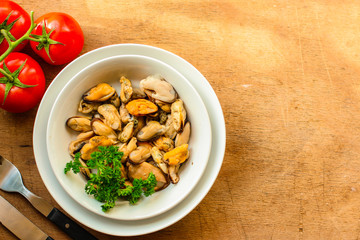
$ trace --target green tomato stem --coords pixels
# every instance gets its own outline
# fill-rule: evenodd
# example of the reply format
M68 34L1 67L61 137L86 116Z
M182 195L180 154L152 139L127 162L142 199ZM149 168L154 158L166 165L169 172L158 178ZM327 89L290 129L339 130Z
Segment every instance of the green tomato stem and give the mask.
M1 32L4 36L9 45L9 47L12 43L12 42L9 36L8 37L8 32L4 29L2 29Z
M3 29L1 30L1 34L3 34L9 45L8 49L0 56L0 62L4 60L19 44L25 40L37 41L29 36L33 30L36 26L35 22L34 21L34 13L32 10L30 13L31 20L31 24L30 27L26 33L21 37L15 41L11 41L11 40L8 35L7 31Z
M13 78L13 77L4 70L1 68L0 69L0 73L4 75L6 77L11 81L15 80Z

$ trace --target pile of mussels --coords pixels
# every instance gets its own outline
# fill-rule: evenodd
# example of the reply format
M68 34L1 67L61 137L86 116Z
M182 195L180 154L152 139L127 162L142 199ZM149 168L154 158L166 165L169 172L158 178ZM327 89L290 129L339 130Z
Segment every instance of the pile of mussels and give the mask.
M190 135L190 123L186 118L186 112L183 101L179 98L173 86L160 76L152 75L140 81L140 88L133 87L131 81L123 76L120 80L121 88L119 97L115 89L107 83L101 83L85 92L79 104L78 111L88 116L73 116L67 120L66 125L74 131L80 132L76 139L69 144L69 151L72 158L79 151L81 156L80 163L86 167L86 161L91 158L91 153L97 150L99 146L105 146L116 145L124 154L122 158L122 175L129 185L135 178L146 179L151 172L154 174L158 183L155 190L161 190L168 186L170 181L175 184L179 181L178 171L180 167L189 157L188 143ZM80 168L83 175L88 178L90 174L89 168Z

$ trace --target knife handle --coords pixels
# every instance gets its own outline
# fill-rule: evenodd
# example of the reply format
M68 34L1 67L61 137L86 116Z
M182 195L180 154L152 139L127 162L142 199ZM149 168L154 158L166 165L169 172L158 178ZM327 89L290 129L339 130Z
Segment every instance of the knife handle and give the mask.
M59 210L58 209L54 207L50 213L47 217L48 219L56 225L73 239L76 240L97 240L97 238L92 235L71 219Z
M55 240L49 236L45 239L48 240Z

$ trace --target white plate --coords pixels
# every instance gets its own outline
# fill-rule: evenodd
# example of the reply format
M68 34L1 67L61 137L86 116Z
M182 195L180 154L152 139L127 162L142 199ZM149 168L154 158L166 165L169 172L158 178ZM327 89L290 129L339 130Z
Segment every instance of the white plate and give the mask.
M132 236L145 234L160 230L173 224L178 221L192 211L201 201L206 195L212 186L220 170L224 155L226 138L224 118L220 104L211 86L198 70L185 60L176 55L161 49L144 45L134 44L121 44L103 47L87 53L75 60L61 71L48 88L40 104L34 125L33 138L34 153L39 172L45 185L53 197L64 210L79 222L97 231L112 235L121 236ZM166 212L155 217L143 220L127 221L105 218L87 210L72 199L63 189L52 172L46 148L46 128L50 111L57 95L65 85L66 81L57 81L57 79L69 79L86 66L102 58L114 56L123 54L139 54L157 59L165 62L175 68L185 77L189 79L198 79L195 81L191 82L202 98L207 108L210 119L212 131L212 147L209 160L203 176L197 185L187 198L186 198L175 207Z
M134 55L119 55L105 58L90 65L75 75L64 87L60 92L51 110L47 128L47 150L52 169L58 181L69 195L82 206L104 217L122 220L136 220L148 218L158 215L170 209L187 197L201 178L207 164L211 148L211 126L206 107L201 98L189 81L175 69L161 61L146 56ZM64 173L64 166L73 159L68 152L69 143L75 139L79 133L68 129L65 124L68 118L79 115L78 104L85 91L100 83L105 81L118 90L121 88L119 80L122 75L132 80L132 86L138 86L140 81L150 75L158 74L165 78L175 89L179 97L183 100L186 111L186 117L191 123L191 136L189 142L190 157L179 170L180 180L177 184L171 184L165 189L155 193L151 196L146 198L141 198L138 204L131 205L126 201L118 201L114 208L105 213L101 209L102 203L96 200L93 196L89 196L84 190L86 182L82 174Z

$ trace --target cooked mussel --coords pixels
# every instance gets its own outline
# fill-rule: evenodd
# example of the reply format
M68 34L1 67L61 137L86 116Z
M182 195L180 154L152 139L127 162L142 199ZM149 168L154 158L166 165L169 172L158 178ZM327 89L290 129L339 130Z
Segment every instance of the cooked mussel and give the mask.
M112 97L106 102L108 102L113 105L117 108L119 108L121 103L120 98L116 92L112 95Z
M120 115L118 111L114 105L110 104L102 104L104 105L99 106L98 111L103 117L104 119L104 123L112 128L112 129L117 130L121 130L121 120Z
M123 76L122 76L120 80L121 85L120 98L123 103L127 103L131 98L133 93L133 89L132 86L131 81Z
M177 147L170 151L165 153L164 156L164 161L166 161L169 165L173 165L180 164L184 162L188 159L189 155L188 144L184 144L178 147Z
M165 133L166 129L167 128L163 125L156 121L151 121L147 123L136 135L139 141L147 141L151 139L161 135Z
M174 141L168 137L162 136L161 136L154 141L153 140L154 145L160 150L167 152L173 149L174 147Z
M119 151L123 152L123 156L121 160L122 163L124 163L127 159L131 152L135 150L137 147L137 141L136 137L132 137L128 143L124 143L121 145L119 145Z
M75 154L80 151L85 144L88 143L90 138L94 136L94 132L93 131L89 131L87 132L81 133L77 136L76 140L71 141L69 145L69 151L70 155L74 157Z
M179 167L180 169L180 164L175 164L177 165L170 165L168 169L169 171L169 176L172 183L175 184L180 180L178 173Z
M147 95L145 93L142 89L138 88L133 88L133 93L131 98L134 99L146 98Z
M84 145L81 149L80 151L81 155L81 158L84 160L89 160L91 157L91 153L92 153L97 150L99 146L110 146L114 144L114 141L105 136L95 136L91 138L90 138L89 142Z
M171 112L171 103L167 103L159 100L155 100L155 102L164 112L169 113Z
M66 121L66 125L70 128L75 131L82 132L92 131L90 124L91 122L91 118L82 116L75 116L68 118L68 120Z
M155 187L155 191L158 191L166 187L169 183L166 178L162 171L158 168L147 162L143 162L140 164L135 164L137 165L132 164L128 164L128 176L130 180L137 179L143 179L143 180L147 179L150 173L154 174L157 181L157 186Z
M78 111L81 113L88 114L94 112L96 112L98 108L100 105L100 103L94 102L89 103L84 101L85 100L81 99L78 107Z
M173 87L173 86L160 76L158 75L152 75L147 77L147 78L140 81L140 86L148 96L152 99L156 99L164 102L171 103L175 101L177 95Z
M119 112L122 123L126 124L132 120L130 119L134 118L131 116L126 108L126 105L123 103L122 103L119 109Z
M85 163L80 157L79 160L79 161L82 167L80 167L80 172L88 179L90 179L90 175L91 173L89 169Z
M121 133L119 134L118 138L120 142L124 143L128 141L133 135L134 127L134 122L129 122L123 129Z
M150 149L146 146L138 146L135 150L130 153L129 157L129 161L134 164L139 164L145 161L151 156L150 151Z
M190 134L190 122L187 122L184 127L182 131L183 132L178 133L175 139L175 147L177 147L181 145L186 144L189 142Z
M137 134L146 124L145 118L141 116L135 118L135 123L136 123L134 127L134 135L136 136Z
M101 136L105 136L114 141L115 143L117 140L117 135L113 129L102 121L102 120L98 118L95 118L91 121L91 125L92 129L95 133L96 134Z
M171 106L171 115L174 127L177 132L181 131L185 123L186 117L186 111L182 100L181 99L177 99Z
M115 90L113 87L106 83L99 83L99 84L92 88L83 95L83 100L87 102L103 102L111 98L115 92Z
M176 129L174 127L173 121L171 115L172 114L168 114L168 117L166 123L165 121L166 130L164 134L164 136L171 138L169 139L174 139L176 137L177 133Z
M153 159L156 163L159 168L166 174L168 174L168 168L166 163L164 162L163 155L159 149L159 148L155 146L153 147L152 147L150 152Z
M143 116L145 115L154 113L158 111L158 107L155 104L148 100L144 99L135 99L126 104L126 108L131 115L138 116Z

